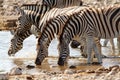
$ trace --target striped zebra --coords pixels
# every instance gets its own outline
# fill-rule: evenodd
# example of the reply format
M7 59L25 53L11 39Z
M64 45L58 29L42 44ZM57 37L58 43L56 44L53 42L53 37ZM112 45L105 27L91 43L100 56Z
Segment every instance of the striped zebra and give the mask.
M32 33L28 34L29 33L32 25L35 25L39 30L37 30L39 35L41 34L41 31L40 30L41 30L38 26L40 21L45 13L50 10L51 10L51 7L48 6L43 4L44 5L38 5L42 7L38 8L40 9L35 11L27 10L23 10L19 8L16 9L20 12L20 15L18 19L18 28L15 33L13 39L11 41L11 45L8 51L8 53L9 55L14 54L20 50L21 48L22 50L22 44L25 39L31 35L31 34ZM66 9L69 10L67 11L71 10L71 7L68 7L68 9L66 7L65 9L65 13L66 11ZM27 32L28 30L29 32ZM60 10L61 12L61 9ZM28 35L25 35L26 34ZM19 40L20 39L22 40Z
M76 5L76 6L81 6L83 4L82 0L41 0L41 1L39 1L38 3L35 4L23 4L20 6L20 8L25 10L32 10L32 11L36 11L41 14L42 11L39 11L41 9L45 10L45 9L43 9L43 8L46 8L47 9L47 8L40 5L46 5L46 6L49 6L50 8L54 8L55 7L55 8L64 8L64 7L75 6ZM15 32L14 30L11 31L12 34L13 35L13 33ZM17 6L14 6L15 9L17 8ZM43 8L42 7L43 7ZM46 11L47 11L47 10Z
M54 10L52 11L52 10L45 14L46 15L42 18L44 21L42 25L42 23L39 25L40 28L43 28L43 30L39 38L37 46L37 57L35 62L37 65L41 65L41 64L44 59L44 58L48 56L48 47L51 41L57 36L58 40L60 35L61 35L62 31L62 29L65 27L63 27L68 20L69 20L70 16L74 14L74 13L78 13L79 11L84 9L88 7L85 6L83 7L82 5L82 7L78 7L75 9L76 8L72 9L74 10L68 11L64 14L60 14L57 16L49 19L49 21L47 18L47 22L44 18L45 16L46 18L50 15L49 14L51 15L55 13L53 11L58 12ZM41 19L41 23L43 21ZM78 40L81 41L83 40Z
M87 63L92 63L91 53L92 49L95 51L95 54L98 60L98 63L102 63L102 60L101 55L96 47L96 45L94 41L93 42L93 37L95 37L103 39L108 39L112 38L117 37L120 35L120 28L119 30L120 22L120 6L110 6L112 7L100 8L93 8L85 9L79 13L76 14L71 16L71 17L67 22L65 25L67 27L64 27L64 28L61 35L60 36L60 42L59 46L60 56L58 63L60 65L64 65L64 63L66 60L68 56L69 52L68 45L72 39L76 37L77 36L81 37L85 37L86 38L87 46L87 55L88 53Z
M8 53L9 55L14 54L20 50L21 48L22 50L22 45L24 44L22 44L24 40L32 34L31 31L31 26L34 25L37 27L39 24L40 19L43 15L44 14L51 9L49 6L45 5L39 5L42 7L38 9L40 10L34 11L28 10L24 10L17 7L16 9L16 11L17 9L20 14L20 16L18 18L18 25L17 30L16 30L14 35L12 39L11 40L11 45L8 51Z

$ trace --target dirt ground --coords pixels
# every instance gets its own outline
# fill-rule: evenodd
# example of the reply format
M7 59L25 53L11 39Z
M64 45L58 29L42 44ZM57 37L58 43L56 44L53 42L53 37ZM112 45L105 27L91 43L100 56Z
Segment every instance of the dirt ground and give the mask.
M55 61L51 61L51 63L47 63L51 58L47 58L43 63L41 66L29 65L24 66L24 67L19 65L21 64L19 60L15 61L20 64L17 66L19 67L14 67L9 73L5 74L4 74L2 78L8 80L6 79L11 80L120 80L120 65L116 65L111 66L107 67L103 67L103 65L97 65L95 64L89 65L85 63L82 63L78 65L71 65L67 66L67 65L61 67L54 63L57 63L57 58L53 58L51 59ZM77 62L77 61L76 59L72 59L71 57L70 61L71 59L70 63L72 61ZM81 59L79 60L78 61L82 61L85 59ZM118 59L119 61L120 59L120 58ZM120 62L118 63L120 64Z
M77 67L79 66L75 66L73 65L74 66L64 67L59 67L63 70L57 70L59 71L55 70L56 71L52 70L45 70L39 69L39 73L35 73L35 71L32 72L32 69L35 70L33 69L39 66L33 66L29 65L29 66L21 68L19 68L19 66L12 69L11 72L5 74L0 71L0 80L120 80L120 65L116 65L106 68L100 65L98 65L98 67L94 69L89 68L84 70L78 69ZM0 8L0 30L5 30L14 29L11 27L16 26L15 23L16 18L17 20L17 14L16 16L12 6L13 4L15 5L19 3L28 3L35 2L39 0L31 0L31 2L27 0L25 0L22 2L22 0L4 0L2 4L1 4L2 6ZM106 5L110 5L115 3L119 4L120 1L118 0L109 0L107 1L109 2L104 2L108 0L105 0L85 0L86 5L87 4L90 4L95 6L97 3L97 6ZM23 70L25 69L30 70L32 74L28 74L24 73L23 75ZM60 66L54 66L53 64L52 68L55 68ZM9 21L10 19L10 23ZM94 3L91 3L92 2Z

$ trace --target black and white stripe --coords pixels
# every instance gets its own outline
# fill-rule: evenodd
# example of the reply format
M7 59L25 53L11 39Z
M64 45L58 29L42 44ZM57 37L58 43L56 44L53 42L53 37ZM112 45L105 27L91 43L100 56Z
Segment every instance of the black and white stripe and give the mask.
M60 52L60 57L58 63L60 65L64 65L64 61L65 61L67 57L67 53L68 55L69 53L68 49L67 51L68 45L72 39L76 37L77 36L81 37L85 37L87 42L87 50L88 58L87 63L92 63L91 53L92 49L95 51L95 54L97 58L99 63L103 62L102 61L101 55L100 55L93 38L95 37L103 39L110 39L116 37L118 37L120 34L120 28L119 30L120 22L120 6L111 6L113 7L99 8L91 8L85 9L79 13L76 14L72 16L71 17L67 22L60 37L60 44L59 48Z
M38 32L38 29L37 28L40 28L38 27L40 20L41 18L42 20L42 18L46 12L52 9L53 8L48 5L44 4L39 4L41 5L29 5L23 6L22 5L23 9L21 9L17 7L18 12L20 12L20 18L19 16L18 21L19 25L18 23L18 28L16 32L15 31L14 40L19 38L19 37L23 38L22 37L24 37L24 38L25 39L25 37L27 38L27 36L20 36L19 35L19 34L22 35L26 34L28 32L25 32L25 30L28 31L30 31L32 25L35 25L37 27L36 29L37 31L35 32ZM11 47L9 49L8 53L9 55L14 54L19 50L22 49L17 47L21 46L23 45L17 45L19 44L18 41L18 40L11 42ZM14 48L16 51L13 51ZM39 33L37 34L40 34L40 30ZM31 34L32 33L28 34L31 35ZM15 46L16 43L17 46ZM21 44L22 43L24 42L21 42ZM22 40L23 41L25 41L23 40Z

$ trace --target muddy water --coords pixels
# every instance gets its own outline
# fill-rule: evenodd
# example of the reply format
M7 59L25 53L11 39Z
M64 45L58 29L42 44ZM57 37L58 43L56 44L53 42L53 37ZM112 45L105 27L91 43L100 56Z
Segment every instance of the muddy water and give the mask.
M13 36L9 33L11 32L1 31L0 34L0 73L5 73L10 71L13 67L18 66L19 66L25 69L24 72L26 74L32 74L33 72L38 74L41 69L43 70L56 71L63 71L67 68L72 65L76 66L77 71L79 68L80 70L93 69L93 70L96 69L101 66L108 67L114 65L120 65L120 58L113 58L115 57L108 58L104 58L103 61L102 65L88 65L86 64L86 60L85 58L81 58L79 49L74 49L70 48L70 56L73 57L68 60L68 64L63 67L58 66L57 63L58 58L57 45L58 44L57 40L53 40L49 48L49 57L45 59L41 66L35 66L34 62L36 55L35 46L36 48L36 41L37 41L35 37L33 35L28 38L24 41L23 49L16 53L17 54L13 57L9 57L7 54L8 49L10 45L10 40ZM110 44L108 44L108 47L103 47L102 50L103 54L110 56L111 51L110 46ZM36 68L28 70L26 67L28 65L32 65L36 67ZM118 56L119 53L118 52L116 48L116 55ZM103 40L100 42L103 43ZM96 60L95 58L94 61Z

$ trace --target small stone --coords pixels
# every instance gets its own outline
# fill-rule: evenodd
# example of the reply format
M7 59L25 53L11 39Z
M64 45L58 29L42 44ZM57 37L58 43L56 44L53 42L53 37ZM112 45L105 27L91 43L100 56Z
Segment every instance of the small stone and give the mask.
M95 71L93 70L86 70L87 73L95 73Z
M9 75L7 73L5 74L0 74L0 80L8 80L9 79Z
M64 72L64 74L72 74L76 73L76 71L71 69L66 69Z
M73 65L72 65L68 68L73 69L77 67Z
M111 71L106 75L115 75L116 71Z
M116 69L119 69L119 65L116 65L109 67L110 72L114 67L114 71Z
M9 74L12 75L21 75L22 73L22 69L19 67L15 67L11 69Z
M103 67L101 67L95 70L96 73L101 73L106 70L105 69L104 67Z
M31 65L30 65L25 66L29 69L35 68L35 66Z
M86 71L85 70L77 70L77 73L81 73Z
M27 76L27 78L26 76L27 80L33 80L31 76Z

